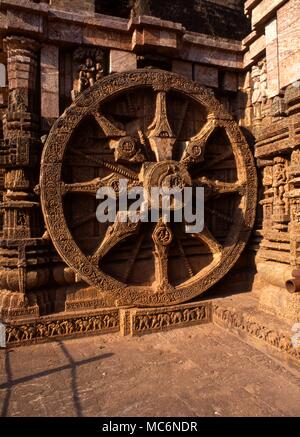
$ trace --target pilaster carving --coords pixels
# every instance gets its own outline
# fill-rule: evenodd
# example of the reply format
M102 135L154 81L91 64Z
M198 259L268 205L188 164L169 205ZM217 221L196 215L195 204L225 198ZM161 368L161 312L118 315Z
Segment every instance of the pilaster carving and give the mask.
M290 189L287 195L290 205L290 218L289 229L291 245L291 265L298 267L300 266L300 149L297 149L292 152L291 157L291 161L289 169L290 183Z
M19 36L9 36L3 41L7 56L8 84L8 108L3 120L4 130L4 139L1 145L0 165L4 170L4 192L1 206L4 212L3 237L0 248L0 279L3 288L24 294L29 288L41 285L45 281L33 279L34 273L31 266L46 263L42 255L46 245L41 241L39 255L35 248L38 244L37 238L42 234L39 203L33 191L38 179L38 167L40 152L40 147L38 86L38 58L39 44L32 39ZM35 273L41 278L40 274Z
M267 83L266 59L260 61L257 66L253 66L251 75L253 84L252 95L253 115L254 120L261 120L263 117L263 108L268 98Z
M274 157L273 174L273 184L272 186L274 194L273 213L272 222L273 220L273 228L279 230L287 230L288 223L289 219L289 204L287 196L288 190L287 160L282 157Z
M273 181L273 162L269 160L263 170L263 176L264 198L260 202L263 207L263 229L270 229L272 226L273 204L274 200Z

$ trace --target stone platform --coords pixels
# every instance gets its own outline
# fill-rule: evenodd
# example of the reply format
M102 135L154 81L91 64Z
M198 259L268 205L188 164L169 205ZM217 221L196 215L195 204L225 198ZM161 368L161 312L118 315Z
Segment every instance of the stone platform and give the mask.
M59 339L51 342L19 348L12 348L0 351L0 415L5 416L173 416L215 416L299 416L299 370L290 368L242 341L227 330L213 324L204 325L161 332L141 337L121 337L117 334L70 339Z
M212 323L220 326L239 336L245 341L257 348L292 366L298 366L300 361L300 348L294 349L292 342L292 337L296 333L292 330L294 325L266 312L259 309L258 304L258 297L253 293L249 292L219 297L213 299L194 302L170 307L137 309L133 308L112 308L103 310L96 309L85 312L63 312L44 317L20 320L14 324L6 324L6 346L11 347L54 340L93 335L117 333L122 336L138 336L201 324L209 324L213 330Z

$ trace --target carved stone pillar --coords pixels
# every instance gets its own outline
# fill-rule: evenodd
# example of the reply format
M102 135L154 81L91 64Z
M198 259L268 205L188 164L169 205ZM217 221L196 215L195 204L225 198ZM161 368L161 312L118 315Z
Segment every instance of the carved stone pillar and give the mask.
M260 202L263 208L263 230L267 231L272 228L273 203L274 192L272 187L273 183L273 160L267 160L263 163L265 166L263 172L263 176L264 198Z
M261 202L264 210L263 231L263 240L259 249L256 263L258 272L257 283L260 297L259 306L264 310L281 316L295 323L298 319L300 304L299 296L300 282L299 259L300 247L300 149L292 152L290 160L286 157L278 156L270 160L265 160L263 183L265 187L264 198Z
M0 246L0 288L6 292L11 291L9 301L18 293L17 302L8 304L9 310L13 306L24 307L21 312L16 311L12 314L17 315L26 313L25 307L30 303L25 295L28 290L41 285L46 279L42 269L38 269L39 263L44 262L42 247L45 247L45 242L41 239L42 229L40 225L40 211L39 204L33 190L38 181L39 169L39 158L41 149L39 127L38 62L38 55L39 45L32 39L16 36L10 36L5 39L4 45L7 54L8 82L8 109L3 121L4 129L4 140L1 147L0 164L4 171L4 191L2 207L4 214L3 237ZM0 308L3 314L3 302L0 301Z

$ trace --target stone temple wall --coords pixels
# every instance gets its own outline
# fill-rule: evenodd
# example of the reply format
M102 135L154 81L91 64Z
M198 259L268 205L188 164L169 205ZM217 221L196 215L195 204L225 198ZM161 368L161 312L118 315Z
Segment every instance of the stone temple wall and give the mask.
M73 1L65 0L50 0L50 6L55 9L59 9L72 12L81 10L83 14L90 14L94 12L128 19L133 14L149 15L171 21L182 23L186 29L201 33L216 35L224 37L240 39L246 35L249 29L247 20L243 13L243 2L235 0L230 1L218 0L185 0L184 4L179 0L160 0L159 2L151 0L88 0L81 1L77 0Z
M244 41L245 51L244 58L245 82L243 91L245 106L241 121L253 134L255 139L255 154L258 166L258 172L262 179L261 183L258 227L256 235L260 242L256 263L259 274L257 276L261 307L268 311L293 319L299 318L299 296L289 294L285 289L286 283L289 291L296 289L299 261L298 175L299 121L300 84L299 80L300 54L299 28L300 12L300 0L282 1L278 0L273 2L265 1L256 2L248 0L245 4L245 11L251 19L252 31Z

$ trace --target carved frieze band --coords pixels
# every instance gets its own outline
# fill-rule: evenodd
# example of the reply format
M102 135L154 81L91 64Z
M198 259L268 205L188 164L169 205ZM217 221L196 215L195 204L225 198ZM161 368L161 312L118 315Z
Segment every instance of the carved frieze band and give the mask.
M150 310L140 310L132 316L131 331L132 335L139 335L170 329L177 327L181 327L198 324L211 322L211 303L199 303L195 305L173 307L169 309Z
M259 340L263 341L298 360L300 360L300 348L293 347L291 336L283 332L279 332L260 323L260 322L249 315L245 315L239 312L225 308L217 304L213 304L212 308L213 316L213 321L218 323L223 327L231 329L234 328L239 330Z
M123 335L138 335L198 324L211 322L212 316L211 303L207 302L193 304L188 304L169 308L130 310L118 310L104 311L100 314L55 320L40 320L36 322L22 323L15 325L6 324L6 344L11 345L46 339L52 339L79 334L90 333L102 333L117 332L121 330Z
M104 312L100 314L59 320L48 320L46 321L40 320L34 323L26 323L18 325L6 325L6 344L10 344L21 343L29 341L55 338L57 337L70 336L74 334L93 333L104 333L115 332L119 330L119 312L117 310L109 312Z

